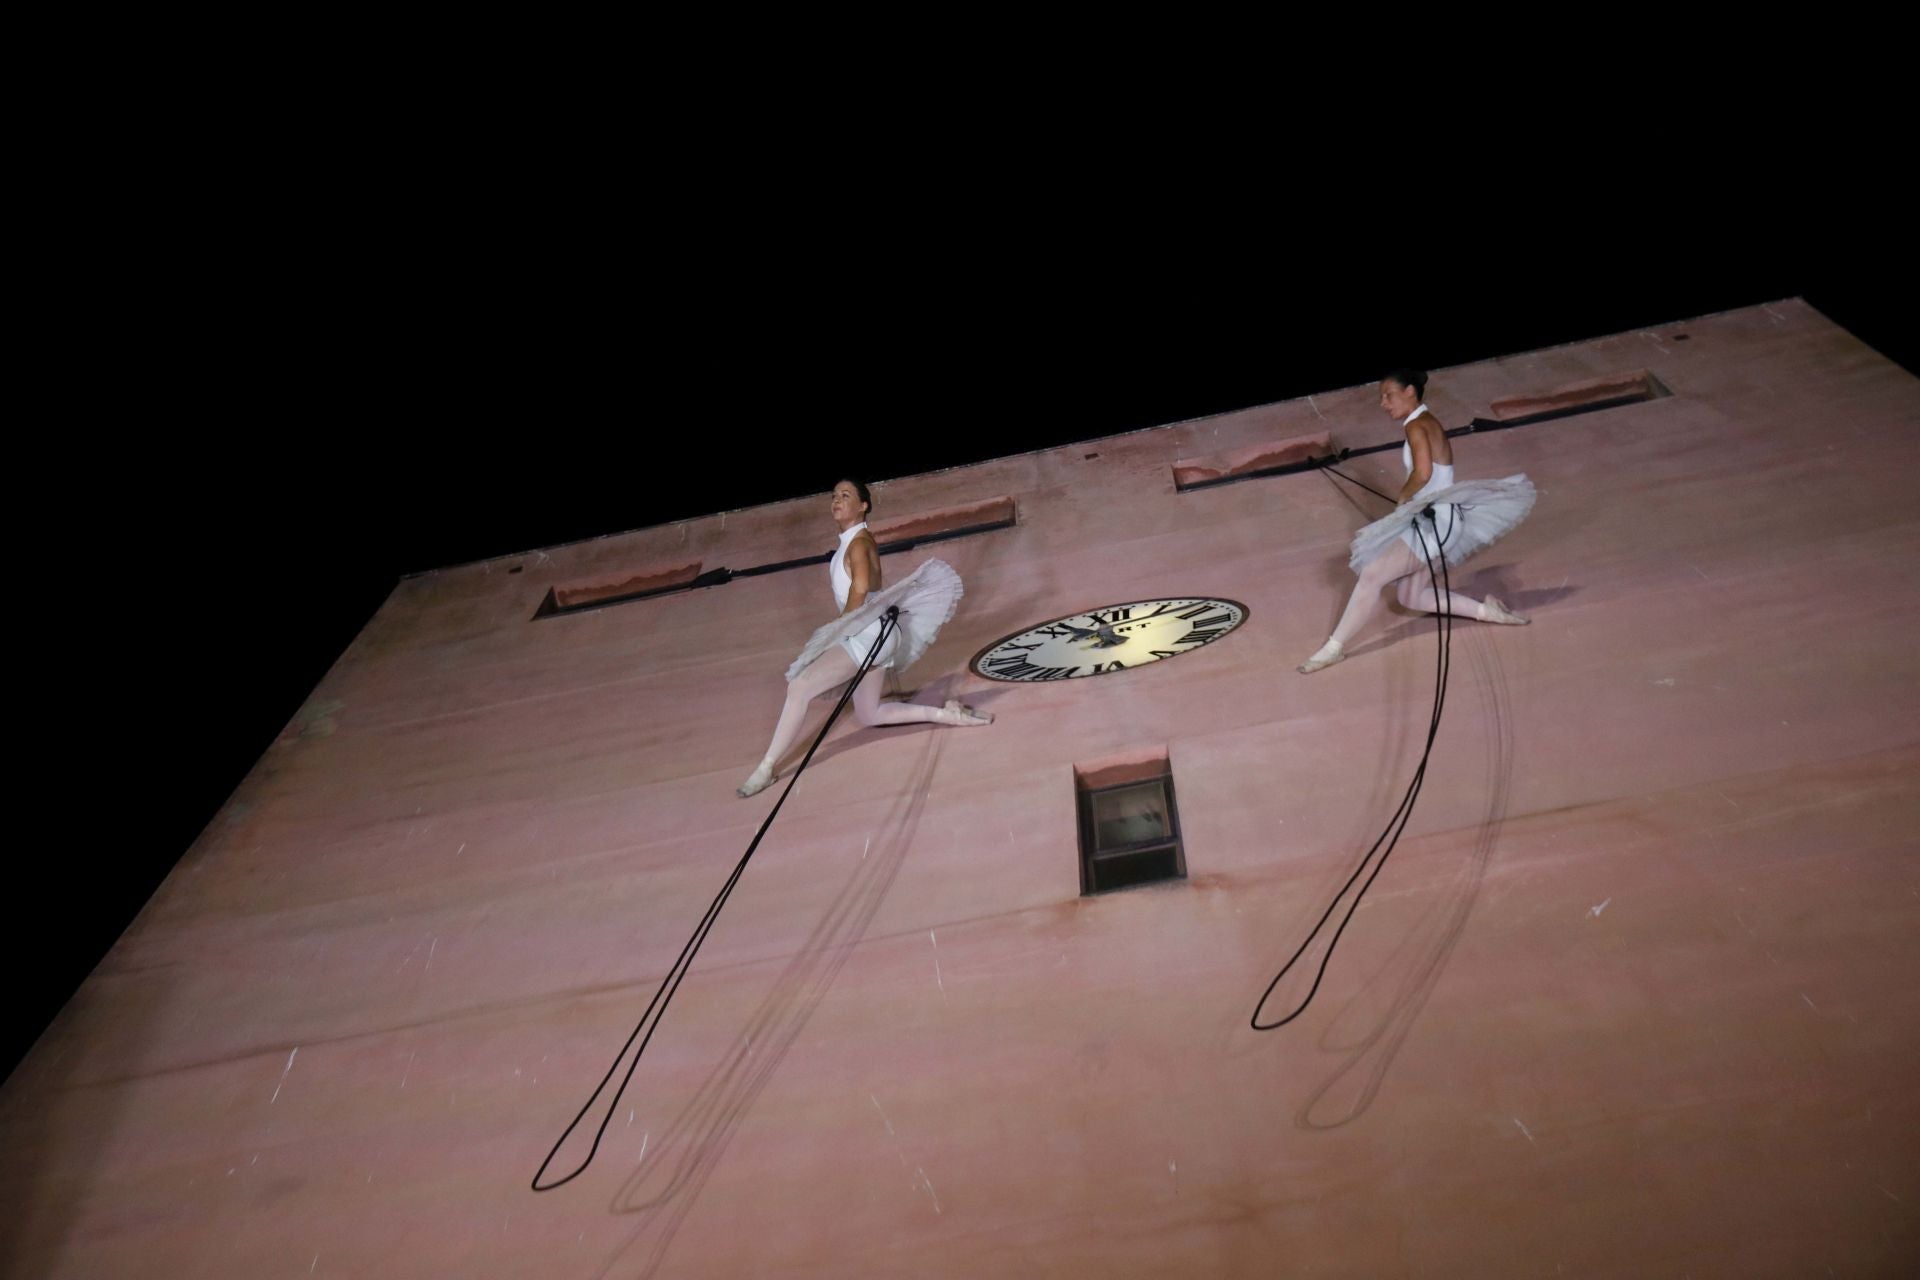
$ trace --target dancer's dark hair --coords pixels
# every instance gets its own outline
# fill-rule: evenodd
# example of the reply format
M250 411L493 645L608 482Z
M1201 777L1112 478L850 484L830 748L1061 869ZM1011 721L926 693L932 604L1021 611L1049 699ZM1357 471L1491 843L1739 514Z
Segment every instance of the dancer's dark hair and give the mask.
M843 482L849 484L854 488L859 499L866 507L870 515L873 504L868 486L860 480L849 477L843 477Z
M1413 389L1418 397L1424 400L1424 390L1429 376L1425 371L1402 367L1394 369L1387 374L1385 379Z

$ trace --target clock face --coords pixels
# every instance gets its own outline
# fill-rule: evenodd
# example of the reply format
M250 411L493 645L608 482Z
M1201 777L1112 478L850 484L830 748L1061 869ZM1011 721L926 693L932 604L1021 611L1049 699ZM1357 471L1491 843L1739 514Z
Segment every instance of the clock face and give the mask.
M1078 678L1127 670L1199 650L1240 626L1248 615L1247 607L1236 602L1213 598L1152 599L1105 607L1035 626L992 644L975 656L971 668L981 676L1000 681L1039 681Z

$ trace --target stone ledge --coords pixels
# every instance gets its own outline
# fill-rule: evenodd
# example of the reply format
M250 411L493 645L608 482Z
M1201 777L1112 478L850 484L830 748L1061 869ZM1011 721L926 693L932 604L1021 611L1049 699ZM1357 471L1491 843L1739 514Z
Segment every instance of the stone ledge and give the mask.
M1304 462L1333 452L1330 433L1324 432L1257 444L1216 455L1202 456L1178 460L1172 466L1176 489L1184 489Z
M586 605L685 586L700 575L703 562L696 560L669 566L655 566L554 585L552 595L555 607L562 610L579 608Z
M1013 497L1002 496L975 502L951 506L905 516L869 522L869 530L882 548L970 530L1010 526L1016 523L1017 509Z
M1558 414L1587 405L1619 401L1646 400L1671 394L1649 371L1641 370L1632 373L1616 375L1569 384L1545 393L1508 397L1493 401L1489 407L1489 417L1500 422L1546 414Z
M1170 776L1168 748L1163 746L1147 747L1075 764L1073 768L1077 788L1084 791L1101 789Z

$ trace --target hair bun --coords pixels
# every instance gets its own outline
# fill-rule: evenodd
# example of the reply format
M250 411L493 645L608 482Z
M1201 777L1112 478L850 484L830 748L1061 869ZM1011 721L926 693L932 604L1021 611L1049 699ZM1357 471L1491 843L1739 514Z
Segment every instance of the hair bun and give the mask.
M1390 371L1383 380L1394 382L1404 387L1412 388L1418 396L1424 398L1424 389L1428 380L1428 374L1423 370L1401 367Z

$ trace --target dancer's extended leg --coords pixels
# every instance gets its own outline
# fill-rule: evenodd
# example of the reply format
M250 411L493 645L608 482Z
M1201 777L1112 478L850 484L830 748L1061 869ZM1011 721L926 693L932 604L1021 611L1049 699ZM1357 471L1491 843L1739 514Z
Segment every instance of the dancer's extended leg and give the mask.
M1498 599L1490 596L1480 601L1457 591L1451 591L1435 582L1435 570L1444 567L1439 564L1439 547L1431 533L1417 523L1416 530L1422 534L1427 552L1425 556L1415 553L1417 570L1399 581L1396 595L1403 606L1413 611L1462 617L1503 625L1525 625L1529 620L1508 610ZM1442 505L1436 518L1441 543L1450 537L1457 514L1454 508Z
M846 683L858 671L858 666L841 646L835 645L820 655L787 685L785 700L768 749L761 762L737 790L740 796L751 796L771 784L779 763L798 735L813 699Z
M1391 582L1424 567L1418 564L1414 552L1402 542L1393 542L1360 571L1359 578L1333 634L1325 644L1297 669L1304 674L1313 672L1339 661L1346 656L1344 648L1378 610L1382 589Z
M1530 620L1508 610L1501 601L1491 595L1479 601L1458 591L1449 592L1444 588L1436 592L1428 576L1415 574L1401 580L1397 587L1397 596L1403 606L1413 611L1433 614L1446 613L1459 617L1506 625L1524 625Z
M881 697L886 680L886 670L869 672L855 691L853 701L857 716L863 725L878 726L928 722L964 727L991 723L992 716L974 711L955 700L948 700L944 706L938 707L907 701L886 700Z
M1396 585L1397 599L1403 607L1416 612L1437 614L1446 613L1458 617L1477 617L1481 603L1459 591L1449 591L1444 587L1436 591L1429 574L1419 573L1402 578Z
M839 688L859 669L844 649L837 646L826 651L789 683L785 701L766 755L736 792L744 798L768 787L777 775L778 765L797 738L812 700ZM911 702L882 699L889 668L870 670L852 696L853 707L861 724L869 726L933 723L962 727L990 724L992 717L951 700L938 707Z

